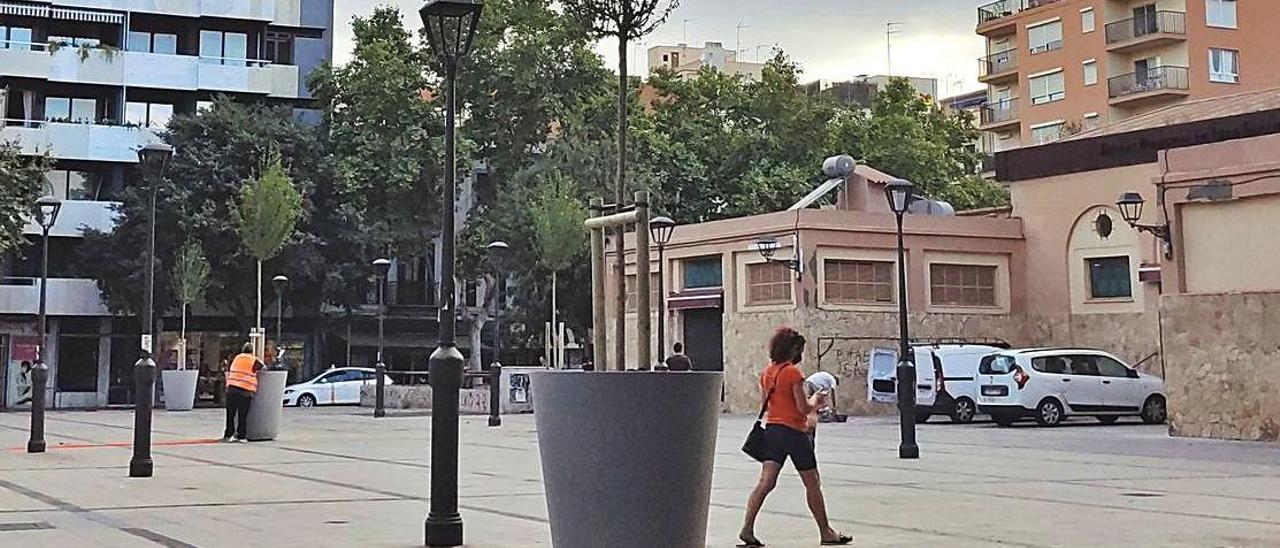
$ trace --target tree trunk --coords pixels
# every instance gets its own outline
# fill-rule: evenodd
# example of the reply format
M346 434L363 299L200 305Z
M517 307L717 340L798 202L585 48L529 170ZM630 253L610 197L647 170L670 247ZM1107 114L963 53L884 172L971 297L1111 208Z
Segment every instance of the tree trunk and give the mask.
M562 343L558 337L559 332L558 327L557 290L557 279L558 275L556 271L552 271L551 290L551 329L552 355L551 364L553 368L560 368L562 364L558 363L559 349Z
M488 320L487 314L479 313L473 317L471 322L468 335L469 344L471 349L467 364L467 370L472 371L480 371L482 368L482 335L483 329Z
M618 125L617 146L618 150L615 193L615 203L619 208L625 203L627 186L626 167L627 147L628 115L628 63L626 29L619 29L619 39L618 90L617 119ZM616 356L614 362L617 370L625 370L626 338L626 283L624 237L626 230L624 226L618 226L613 233L615 256L614 270L615 280L615 333L614 348ZM557 326L552 325L554 334Z

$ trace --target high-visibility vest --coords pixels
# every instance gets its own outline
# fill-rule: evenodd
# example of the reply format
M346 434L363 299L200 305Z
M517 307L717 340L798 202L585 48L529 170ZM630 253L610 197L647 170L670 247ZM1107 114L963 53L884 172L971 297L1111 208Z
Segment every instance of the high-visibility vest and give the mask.
M226 374L227 385L241 388L252 392L256 392L257 386L257 378L254 370L257 360L255 356L247 353L243 353L236 356Z

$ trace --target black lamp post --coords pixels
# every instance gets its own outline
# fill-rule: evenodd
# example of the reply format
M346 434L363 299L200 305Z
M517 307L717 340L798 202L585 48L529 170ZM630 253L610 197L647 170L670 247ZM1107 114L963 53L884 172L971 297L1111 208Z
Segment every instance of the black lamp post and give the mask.
M277 302L276 343L276 351L273 360L272 366L277 369L281 368L280 359L283 351L282 338L283 306L283 299L290 286L290 279L284 275L276 275L271 281L277 297Z
M391 260L380 258L371 262L378 287L377 292L378 316L378 342L377 357L375 365L375 401L374 418L385 417L385 379L384 379L386 368L384 360L384 326L386 306L384 293L385 283L391 264Z
M1139 192L1126 192L1117 200L1116 205L1120 210L1123 219L1133 228L1141 232L1146 232L1150 233L1163 242L1165 259L1172 259L1173 254L1171 230L1168 224L1154 225L1148 225L1139 223L1142 216L1145 200Z
M497 427L501 425L501 391L500 387L502 366L501 361L501 325L500 318L503 305L503 294L501 289L504 279L503 265L509 252L509 245L502 241L494 241L487 246L488 258L494 273L494 285L490 290L494 292L493 301L493 321L494 325L493 358L490 368L490 414L488 422L489 427Z
M153 463L151 457L151 431L153 396L156 364L154 358L157 352L157 341L153 335L154 323L154 299L156 206L157 191L174 151L173 146L153 142L138 151L139 167L149 187L149 222L145 300L142 334L141 355L135 366L135 421L133 454L130 462L129 477L151 477L153 473Z
M659 278L658 283L659 304L658 326L658 352L659 366L663 366L665 362L666 348L666 329L665 325L666 317L665 262L664 248L669 243L676 225L675 221L668 217L660 216L650 220L649 227L651 235L651 239L657 247L658 267Z
M898 301L900 332L900 340L899 359L897 367L897 379L898 405L900 413L901 441L899 448L899 456L903 459L919 459L919 448L916 441L915 422L915 412L916 370L909 337L907 313L907 284L903 227L903 218L913 198L914 185L907 180L894 180L887 184L885 190L889 205L896 218L898 269Z
M433 390L430 480L430 509L425 524L425 543L429 546L460 546L463 542L463 522L458 510L458 474L459 392L462 382L464 360L456 345L455 239L456 131L456 82L458 62L469 53L483 7L481 0L429 0L420 11L429 45L445 71L446 130L445 135L445 174L442 195L441 256L441 303L438 346L429 359L429 381Z
M60 200L51 196L45 196L36 201L35 214L42 231L42 260L38 315L40 341L35 362L32 367L32 392L31 401L32 407L30 433L27 449L29 453L43 453L46 449L46 442L44 438L44 417L48 376L46 349L47 345L47 301L49 233L55 223L62 204Z

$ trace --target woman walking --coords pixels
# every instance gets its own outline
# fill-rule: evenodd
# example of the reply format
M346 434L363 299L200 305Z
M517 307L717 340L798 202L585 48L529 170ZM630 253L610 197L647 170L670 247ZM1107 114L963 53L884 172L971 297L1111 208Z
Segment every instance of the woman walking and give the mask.
M754 534L755 521L768 494L775 488L780 471L789 457L804 483L808 505L818 527L822 545L844 545L852 542L854 538L836 531L829 525L812 438L806 434L809 428L807 415L824 405L828 394L824 389L806 397L804 387L805 376L798 367L803 357L806 339L793 329L783 327L776 331L769 343L770 364L761 374L761 401L767 412L765 434L768 450L762 465L760 478L748 499L744 524L739 536L744 546L765 546Z

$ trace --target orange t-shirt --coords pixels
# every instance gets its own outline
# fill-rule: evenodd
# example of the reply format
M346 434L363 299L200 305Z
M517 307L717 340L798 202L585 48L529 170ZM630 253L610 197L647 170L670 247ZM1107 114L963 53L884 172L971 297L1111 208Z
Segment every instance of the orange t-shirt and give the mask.
M769 396L766 420L766 424L779 424L802 432L807 431L807 424L805 415L801 413L795 400L795 387L804 381L804 376L797 366L790 363L771 363L761 374L761 389L767 394L771 388L773 393Z

